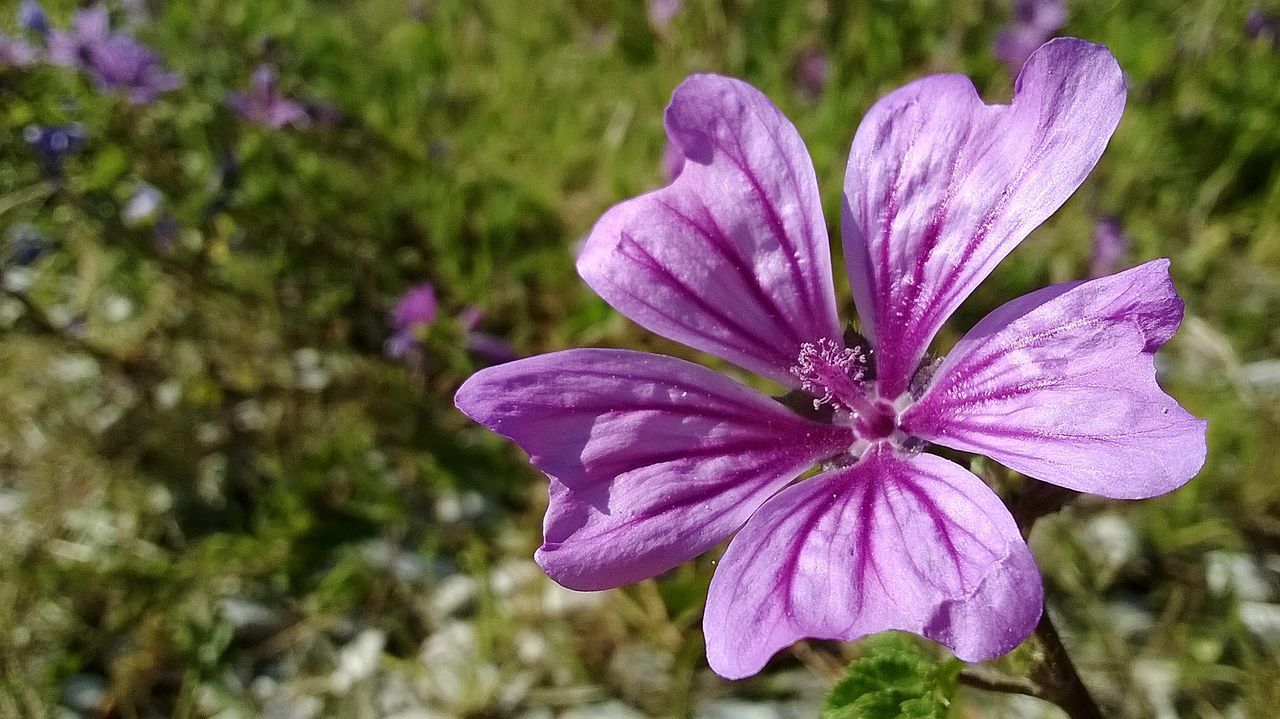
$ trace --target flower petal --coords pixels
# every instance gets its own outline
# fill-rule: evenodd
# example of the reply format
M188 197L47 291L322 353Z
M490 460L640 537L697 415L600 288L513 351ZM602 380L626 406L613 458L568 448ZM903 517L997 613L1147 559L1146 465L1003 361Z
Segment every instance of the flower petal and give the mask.
M666 112L667 134L685 160L681 174L668 187L612 207L594 227L577 262L581 277L608 303L648 330L719 357L790 386L797 384L789 372L803 342L840 338L831 273L830 253L813 167L795 128L761 92L740 81L713 75L693 75L678 87Z
M978 661L1004 654L1019 644L1033 630L1042 610L1042 586L1035 562L1005 506L982 481L956 464L933 455L900 456L881 444L853 467L827 472L788 488L763 505L730 544L712 579L704 621L709 663L718 674L731 679L756 674L776 651L803 637L849 640L892 628L914 632L948 645L963 661Z
M874 341L881 394L893 399L905 391L928 345L945 320L1006 254L1070 196L1097 162L1124 109L1125 91L1121 70L1106 47L1066 38L1050 41L1033 54L1018 77L1012 106L984 105L967 78L953 74L927 77L891 93L873 106L856 133L846 171L843 230L847 267L864 333Z
M1161 390L1155 380L1154 351L1172 335L1181 321L1183 306L1168 276L1168 260L1157 260L1109 277L1048 287L1002 306L975 326L954 348L919 401L903 413L900 426L909 434L957 449L982 453L1028 476L1079 491L1117 498L1144 498L1172 491L1194 477L1205 460L1205 422L1192 416Z
M777 402L708 369L670 357L620 350L578 349L519 360L475 373L458 391L455 404L468 416L515 441L529 453L532 463L552 478L551 499L544 526L545 541L535 558L553 579L570 588L586 590L613 587L651 577L703 552L735 531L766 499L820 459L845 451L854 439L848 427L820 424L799 416Z

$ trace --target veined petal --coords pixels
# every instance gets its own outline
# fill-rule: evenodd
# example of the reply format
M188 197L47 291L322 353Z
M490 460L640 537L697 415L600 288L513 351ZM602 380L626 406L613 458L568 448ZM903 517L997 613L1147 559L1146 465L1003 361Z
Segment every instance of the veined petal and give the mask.
M900 424L907 433L956 449L982 453L1028 476L1079 491L1115 498L1144 498L1168 492L1191 480L1205 460L1205 422L1192 416L1161 390L1155 379L1154 352L1175 332L1184 310L1168 276L1168 260L1157 260L1106 278L1047 287L1004 305L976 325L954 348L919 401L903 413Z
M984 105L967 77L955 75L928 76L887 95L872 107L855 135L846 173L842 229L848 271L863 330L875 343L881 395L895 397L905 391L918 364L942 323L1012 248L1062 205L1096 163L1121 116L1125 100L1124 77L1108 49L1076 39L1052 39L1032 55L1018 77L1011 106Z
M772 399L703 367L670 357L623 350L578 349L519 360L477 372L459 390L454 402L469 417L516 442L529 453L531 462L551 478L550 504L544 524L545 541L535 558L553 579L568 587L582 590L610 588L653 576L703 552L735 531L766 499L819 460L847 449L854 439L848 427L820 424L799 416Z
M1033 630L1042 610L1042 587L1036 564L1005 506L981 480L956 464L933 455L899 456L882 445L851 467L825 473L787 488L762 506L730 544L712 579L704 621L709 663L718 674L733 679L757 673L775 652L801 638L851 640L876 632L893 629L915 632L947 645L964 661L978 661L1004 654L1019 644Z
M693 75L677 88L665 116L668 138L686 159L679 175L668 187L612 207L594 227L578 260L578 270L589 286L614 307L648 330L719 357L790 386L797 384L789 372L803 342L840 338L831 273L830 253L813 167L803 143L792 124L761 92L741 81L713 75Z

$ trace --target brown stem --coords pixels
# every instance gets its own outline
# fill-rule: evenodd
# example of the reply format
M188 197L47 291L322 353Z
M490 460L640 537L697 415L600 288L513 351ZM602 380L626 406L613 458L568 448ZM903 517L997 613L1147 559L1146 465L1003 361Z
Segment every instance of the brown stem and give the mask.
M1035 633L1045 655L1031 667L1031 678L1040 688L1044 698L1058 705L1073 719L1102 719L1103 715L1098 705L1081 679L1051 619L1046 605Z
M964 669L957 678L960 684L983 690L1013 694L1019 694L1047 700L1047 699L1040 687L1028 679L1016 678L987 673L970 669Z

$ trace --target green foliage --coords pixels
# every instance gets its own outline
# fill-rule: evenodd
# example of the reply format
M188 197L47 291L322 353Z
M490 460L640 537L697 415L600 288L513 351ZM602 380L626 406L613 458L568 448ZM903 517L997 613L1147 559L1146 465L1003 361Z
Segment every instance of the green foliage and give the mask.
M947 714L957 687L957 679L962 663L955 659L939 660L926 653L915 639L897 633L885 633L863 640L859 646L861 655L847 666L845 675L836 683L826 698L820 719L943 719Z

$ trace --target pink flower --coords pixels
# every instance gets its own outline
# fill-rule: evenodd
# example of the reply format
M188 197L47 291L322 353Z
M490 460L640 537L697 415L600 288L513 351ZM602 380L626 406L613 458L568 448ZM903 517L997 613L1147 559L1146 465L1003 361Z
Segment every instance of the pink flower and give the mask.
M279 91L276 72L271 66L264 64L258 66L253 74L250 88L245 92L230 92L227 101L232 110L243 119L273 129L278 129L288 125L305 126L310 121L306 109L301 103L283 96Z
M180 76L165 69L158 55L140 43L129 34L111 31L108 11L104 5L98 4L75 13L70 31L55 30L49 33L48 48L49 59L52 63L81 69L102 93L120 92L133 104L142 105L151 103L161 94L177 89L182 83Z
M1014 17L1012 22L997 35L994 42L994 52L1012 73L1016 73L1023 65L1030 55L1065 25L1068 19L1068 14L1064 0L1014 0Z
M1117 217L1108 215L1096 221L1095 227L1090 270L1092 277L1099 277L1113 273L1118 269L1128 253L1130 242Z
M604 589L655 576L734 536L712 579L703 624L711 668L737 679L758 672L775 652L802 637L847 640L893 628L941 641L966 662L992 658L1015 648L1035 627L1042 609L1042 585L1034 560L1009 512L991 489L961 465L921 450L930 443L983 454L1034 479L1107 497L1140 498L1172 491L1197 474L1205 456L1205 423L1189 414L1155 384L1153 355L1180 323L1182 308L1162 259L1101 279L1047 287L999 307L965 335L939 366L925 355L942 324L1000 260L1071 195L1098 160L1123 111L1125 91L1120 69L1106 48L1070 38L1040 47L1022 69L1011 106L984 105L966 77L928 76L889 94L872 107L854 137L844 184L843 240L848 274L865 338L843 329L837 317L828 242L813 165L795 129L767 98L744 82L697 74L678 87L666 112L666 132L687 159L682 173L670 186L614 206L597 222L577 263L582 278L611 305L651 331L770 378L790 392L780 400L695 364L660 355L612 349L577 349L524 359L475 373L457 392L456 405L473 419L517 442L551 481L544 541L535 558L553 579L576 590Z
M387 356L393 358L402 358L420 345L417 331L431 325L435 320L438 310L438 305L433 285L424 281L412 287L400 298L392 309L389 318L393 333L385 344L384 351Z

